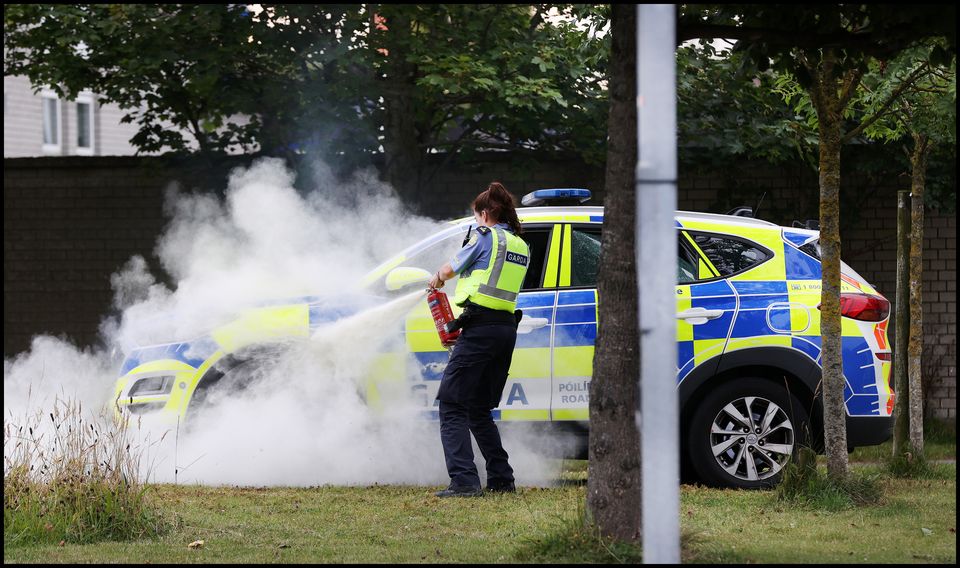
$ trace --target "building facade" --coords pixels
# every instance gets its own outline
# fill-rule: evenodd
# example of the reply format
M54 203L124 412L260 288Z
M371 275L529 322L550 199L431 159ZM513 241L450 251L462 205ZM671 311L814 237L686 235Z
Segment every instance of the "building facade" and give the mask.
M83 92L74 100L63 100L50 88L34 93L28 78L24 76L4 76L4 157L81 156L119 156L134 155L137 149L129 142L138 130L138 125L120 123L125 113L115 104L100 104L95 93Z

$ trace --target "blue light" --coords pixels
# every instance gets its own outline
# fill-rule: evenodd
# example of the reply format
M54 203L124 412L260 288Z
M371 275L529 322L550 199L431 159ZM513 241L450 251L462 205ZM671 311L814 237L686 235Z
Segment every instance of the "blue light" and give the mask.
M573 205L585 203L591 198L591 194L590 190L577 188L555 188L553 189L543 189L534 191L523 196L521 200L522 205L527 206L533 206L555 204Z

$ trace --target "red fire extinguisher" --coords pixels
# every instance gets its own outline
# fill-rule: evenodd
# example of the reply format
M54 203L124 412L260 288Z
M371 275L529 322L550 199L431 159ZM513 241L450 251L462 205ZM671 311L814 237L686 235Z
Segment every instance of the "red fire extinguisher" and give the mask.
M430 289L427 297L427 301L442 345L449 348L454 345L460 334L460 329L449 331L447 326L455 320L447 295L443 292L436 289Z

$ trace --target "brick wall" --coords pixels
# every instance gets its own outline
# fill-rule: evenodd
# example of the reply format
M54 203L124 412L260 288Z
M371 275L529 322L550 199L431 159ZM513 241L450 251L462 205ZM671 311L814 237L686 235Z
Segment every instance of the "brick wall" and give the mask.
M926 211L924 223L923 272L923 310L924 350L923 355L924 385L928 398L926 411L933 416L956 419L956 216ZM866 210L861 224L846 233L843 258L892 302L891 314L895 308L896 282L896 233L897 215L895 194L891 194L881 202ZM892 342L898 331L891 323L890 337Z
M95 344L101 319L111 309L112 295L109 277L135 253L155 261L152 250L166 220L163 215L164 192L173 177L166 162L157 158L111 157L4 158L4 357L27 349L33 336L42 333L66 336L82 345ZM225 179L221 170L210 179Z
M238 156L217 164L177 163L160 158L99 157L95 158L29 158L4 160L4 355L8 357L28 348L31 336L41 333L62 334L81 344L96 343L99 321L111 309L110 275L136 253L156 264L152 248L164 225L163 195L171 180L183 180L186 187L224 188L228 170L249 160ZM924 259L924 298L925 362L929 413L940 417L956 419L956 215L926 213ZM763 194L760 217L781 224L817 216L817 174L799 166L747 165L732 173L686 172L678 182L679 209L722 213L739 204L755 205ZM517 163L508 156L498 155L470 165L455 165L436 175L425 187L420 212L440 218L465 215L471 199L493 179L501 180L516 196L541 187L586 187L594 190L594 203L602 204L603 170L571 161ZM844 195L866 195L862 203L843 203L843 258L892 301L895 297L896 239L896 192L906 180L872 180L860 174L844 172Z
M479 192L484 190L491 181L498 180L518 198L531 191L543 188L578 187L592 189L595 202L602 204L603 188L603 167L592 167L575 162L554 162L547 164L532 162L517 162L504 153L498 156L486 158L484 162L466 165L457 165L437 174L430 180L426 189L431 197L422 199L420 209L423 214L439 218L457 217L470 214L469 205Z
M925 220L924 257L923 323L925 342L924 364L924 378L929 381L927 386L929 412L934 415L956 419L956 302L957 298L956 281L957 270L956 265L956 216L928 215Z

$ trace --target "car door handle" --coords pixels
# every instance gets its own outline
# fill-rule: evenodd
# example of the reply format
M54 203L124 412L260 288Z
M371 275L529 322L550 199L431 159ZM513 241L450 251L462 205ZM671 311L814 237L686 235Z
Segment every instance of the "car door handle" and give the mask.
M697 325L705 323L709 320L715 319L723 315L724 310L718 309L713 310L700 307L691 308L677 314L677 318L686 320L688 324Z
M533 318L525 315L521 320L518 326L517 333L522 334L529 333L536 329L542 328L548 324L548 320L545 318Z

